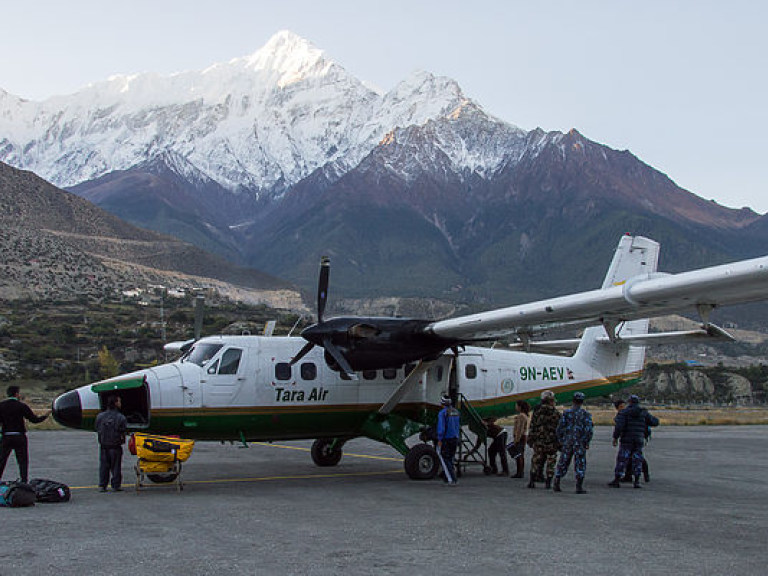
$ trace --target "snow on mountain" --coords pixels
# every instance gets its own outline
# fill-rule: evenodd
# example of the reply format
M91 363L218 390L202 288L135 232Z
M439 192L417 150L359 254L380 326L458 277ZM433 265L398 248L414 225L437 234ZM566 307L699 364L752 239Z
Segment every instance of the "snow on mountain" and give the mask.
M235 192L280 192L322 166L330 166L337 176L354 167L391 131L441 121L444 127L472 111L476 122L486 122L495 136L522 134L521 130L491 118L464 96L455 81L419 71L383 95L367 86L303 38L285 30L272 37L263 48L249 56L213 65L206 69L165 76L150 73L128 76L115 76L68 96L57 96L41 102L24 101L0 90L0 160L17 167L28 169L62 187L70 187L117 170L125 170L164 155L185 159L186 173L202 175ZM440 141L453 166L490 174L503 159L500 143L488 148L468 142L486 137L485 132L460 135L443 130Z

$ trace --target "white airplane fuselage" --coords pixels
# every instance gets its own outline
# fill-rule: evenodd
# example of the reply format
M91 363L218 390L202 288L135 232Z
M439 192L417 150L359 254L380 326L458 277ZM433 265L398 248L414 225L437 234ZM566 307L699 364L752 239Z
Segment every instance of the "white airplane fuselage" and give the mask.
M74 390L58 398L54 407L54 416L67 426L91 430L108 394L120 394L130 429L159 434L175 434L194 439L259 441L332 437L379 436L378 432L369 433L367 424L394 393L415 364L398 369L357 372L357 381L329 368L323 358L322 349L314 349L295 365L288 364L305 342L300 337L216 336L198 340L192 354L178 361L124 375ZM514 414L516 400L537 401L543 389L552 389L561 400L569 399L576 390L591 396L603 395L638 381L639 370L618 374L602 374L578 357L566 357L469 346L456 357L451 351L440 356L396 404L391 414L420 426L434 423L443 393L463 394L482 417Z

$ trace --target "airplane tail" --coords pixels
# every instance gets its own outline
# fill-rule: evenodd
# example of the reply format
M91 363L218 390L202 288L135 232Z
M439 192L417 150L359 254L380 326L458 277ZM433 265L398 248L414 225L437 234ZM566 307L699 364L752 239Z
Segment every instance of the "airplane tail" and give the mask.
M642 370L645 357L645 345L630 342L632 336L647 334L649 322L647 318L630 321L617 324L608 317L602 326L593 326L585 330L575 356L591 366L597 374L608 377L634 374ZM626 235L621 238L601 289L631 283L636 277L644 278L657 272L659 244L652 240L639 236Z

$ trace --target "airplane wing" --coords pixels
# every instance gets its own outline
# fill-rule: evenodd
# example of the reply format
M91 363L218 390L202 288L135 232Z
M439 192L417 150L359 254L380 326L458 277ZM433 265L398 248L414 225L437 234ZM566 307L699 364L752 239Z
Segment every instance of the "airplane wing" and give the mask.
M467 340L483 340L516 334L524 337L557 328L605 325L611 335L616 326L624 321L661 316L687 309L697 309L707 325L709 313L714 307L768 299L768 256L676 274L664 274L654 273L636 276L605 288L434 322L426 327L425 331L446 339Z

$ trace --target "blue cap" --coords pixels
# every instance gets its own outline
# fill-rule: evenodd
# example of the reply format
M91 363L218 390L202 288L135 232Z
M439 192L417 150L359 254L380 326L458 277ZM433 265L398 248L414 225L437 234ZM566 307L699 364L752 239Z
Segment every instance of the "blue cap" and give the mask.
M640 397L634 394L633 394L631 395L630 395L628 400L630 404L631 403L639 403L640 401Z
M582 392L575 392L573 396L573 400L579 401L583 401L585 398L585 394Z

